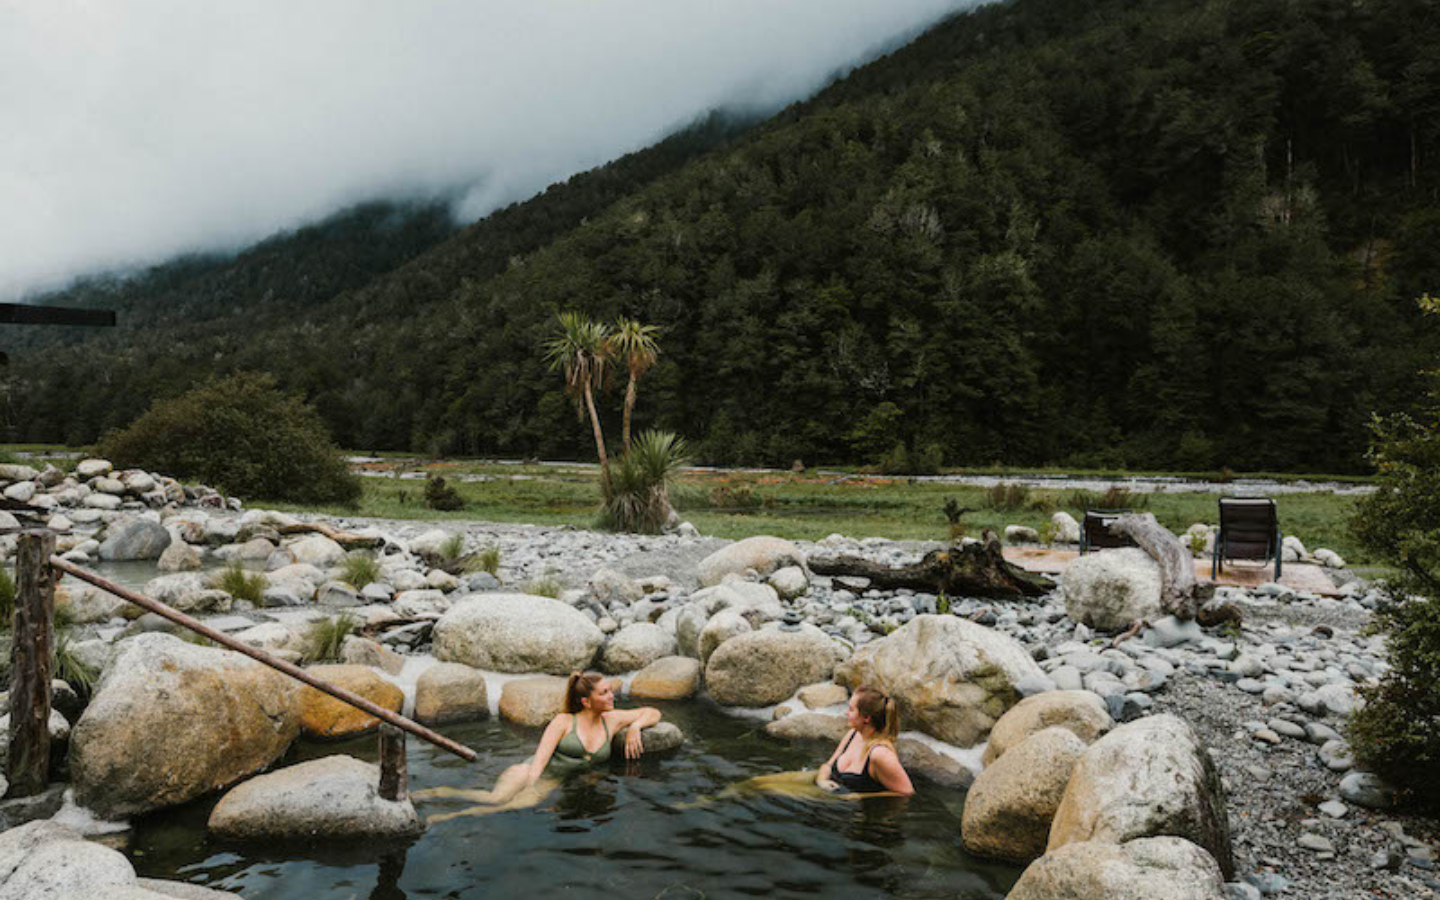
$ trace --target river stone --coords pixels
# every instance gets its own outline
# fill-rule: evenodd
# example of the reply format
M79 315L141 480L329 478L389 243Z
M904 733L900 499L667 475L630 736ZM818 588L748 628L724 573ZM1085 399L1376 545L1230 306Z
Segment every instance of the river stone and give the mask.
M350 635L342 643L340 656L342 662L355 665L372 667L380 670L391 676L399 676L404 666L405 658L394 651L371 639Z
M272 542L263 537L254 537L242 543L225 545L216 549L214 553L217 558L228 561L241 561L262 562L267 561L277 548Z
M109 561L126 561L159 559L172 540L170 532L158 522L143 518L127 518L110 524L106 529L105 538L99 549L99 558Z
M699 638L710 617L711 611L707 605L691 601L676 614L676 636L680 655L700 659Z
M462 599L441 616L434 627L434 655L442 661L460 662L478 668L497 672L566 674L589 666L603 640L603 633L584 614L558 600L522 594L488 593Z
M1133 839L1168 835L1193 841L1212 855L1228 878L1234 871L1224 789L1210 756L1196 732L1182 719L1166 713L1124 724L1100 738L1087 750L1075 768L1051 828L1048 847L1051 852L1072 843L1089 842L1122 843Z
M1339 789L1341 796L1351 803L1371 809L1387 809L1395 804L1395 791L1391 786L1373 773L1359 771L1349 773L1340 782Z
M426 725L434 725L487 718L488 714L487 688L483 672L458 663L439 663L423 671L416 684L414 713L417 720Z
M675 725L667 722L660 722L642 731L642 755L652 755L675 750L684 744L684 733ZM625 744L628 734L628 726L616 732L612 738L612 760L625 760Z
M306 737L325 739L346 738L369 732L380 724L380 720L366 712L307 685L301 689L301 728ZM311 675L356 694L392 712L401 712L404 696L399 687L383 679L373 670L366 666L342 664L313 666L307 669Z
M589 591L595 600L607 607L612 603L618 602L628 606L640 601L644 596L644 592L640 585L622 573L609 568L602 567L591 576L588 585Z
M982 742L995 722L1021 698L1015 685L1022 679L1043 674L1024 647L1007 635L954 616L921 615L882 639L861 647L850 660L836 668L835 680L853 690L865 684L874 685L894 697L899 706L903 728L915 728L964 749Z
M1061 727L1052 727L1033 733L1016 744L1002 758L987 766L975 780L965 800L962 822L962 839L967 850L979 856L1025 863L1044 854L1053 817L1060 804L1073 768L1086 749L1086 744L1071 731Z
M83 460L77 464L74 470L76 476L82 480L86 480L107 475L113 471L113 463L103 459L94 458ZM0 472L0 477L8 477L5 473Z
M411 552L426 559L438 559L443 558L442 548L452 541L456 534L442 529L434 528L409 541L409 548Z
M705 681L711 697L721 705L755 707L771 705L789 698L802 686L830 678L842 655L840 647L815 626L806 624L793 631L774 628L742 634L723 643L711 656L705 670Z
M287 546L297 562L314 566L323 569L341 565L345 560L346 552L340 544L323 534L312 534L301 538Z
M1152 621L1164 615L1160 602L1161 581L1159 567L1148 553L1138 548L1116 548L1082 556L1069 564L1063 573L1061 589L1068 617L1072 620L1102 631L1112 632L1126 629L1136 620Z
M735 637L753 631L751 623L740 612L733 609L724 609L714 614L699 634L699 652L702 665L707 664L714 653L723 643Z
M425 830L409 798L390 802L378 796L379 766L347 756L336 755L312 760L255 777L229 791L214 808L207 823L210 831L223 837L236 840L292 839L356 839L406 837Z
M968 790L972 786L975 776L966 766L952 756L938 752L925 742L913 738L901 736L896 743L897 753L903 766L912 777L917 775L931 782L944 787Z
M3 494L8 499L21 503L28 503L35 495L37 491L37 485L30 481L23 481L12 484L4 489Z
M86 508L91 510L108 511L118 510L123 502L121 498L112 494L104 493L91 493L83 498L82 505ZM71 516L77 522L87 521L77 513ZM94 521L93 517L88 521Z
M160 555L157 568L161 573L171 573L198 570L202 565L201 555L195 548L181 541L173 541Z
M1078 544L1081 540L1081 528L1076 519L1067 512L1060 511L1053 514L1051 518L1051 523L1053 531L1053 542L1059 544Z
M101 622L123 617L129 608L140 609L111 594L93 587L64 585L56 589L56 607L68 610L70 621L77 625Z
M791 600L803 595L808 588L808 580L804 570L798 566L786 566L774 572L767 580L767 584L776 591L779 598L783 600Z
M763 577L781 568L792 566L805 567L806 561L803 552L792 542L775 537L758 536L744 539L722 548L701 561L698 567L701 586L707 587L719 584L727 574L743 575L752 569Z
M830 682L823 682L806 686L797 693L797 697L806 708L813 710L847 703L849 696L849 692L844 686Z
M764 730L767 735L784 740L813 740L826 742L832 745L838 743L849 729L844 716L810 712L803 712L789 715L766 724Z
M1048 853L1028 866L1005 900L1226 900L1223 876L1214 859L1203 849L1186 840L1173 837L1157 837L1130 841L1119 845L1094 841L1071 844Z
M0 900L65 900L92 896L109 897L118 889L135 885L135 870L120 852L87 840L77 832L49 820L38 820L0 833Z
M566 679L549 674L507 681L503 686L499 703L499 716L506 720L533 727L544 726L564 709Z
M135 900L245 900L239 894L223 891L183 882L167 881L155 879L138 878L136 884L139 889L149 892L149 896L135 898ZM127 897L116 900L131 900Z
M72 736L70 764L77 802L108 818L122 818L182 803L229 785L273 763L298 735L300 727L300 683L240 654L191 644L167 634L145 634L120 642Z
M677 647L675 639L656 625L647 622L628 625L611 637L605 646L601 662L601 669L608 673L617 674L641 670L659 659L672 656L676 653Z
M266 622L240 631L231 636L235 639L255 648L268 651L274 651L290 649L299 650L304 641L288 626L279 622Z
M1070 730L1087 746L1113 727L1114 723L1103 700L1093 692L1083 690L1071 691L1054 690L1025 698L1009 710L996 722L983 755L983 764L987 766L999 758L1009 749L1037 732L1053 727L1060 727Z
M701 666L697 659L679 656L670 656L656 660L644 668L635 676L630 685L630 697L638 699L678 700L691 698L698 690Z
M125 494L125 487L123 482L117 478L107 476L94 479L89 483L90 488L94 491L105 494L118 496Z

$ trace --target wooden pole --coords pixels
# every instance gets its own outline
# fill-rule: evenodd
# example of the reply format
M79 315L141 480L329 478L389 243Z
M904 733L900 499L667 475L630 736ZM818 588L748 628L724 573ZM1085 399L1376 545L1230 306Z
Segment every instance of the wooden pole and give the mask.
M56 556L50 556L50 562L53 567L195 632L229 649L239 652L392 725L471 762L477 758L475 751L345 689L317 678L299 667L246 644L160 602L130 590Z
M7 767L10 797L26 797L41 793L46 785L50 760L50 740L49 723L51 713L54 576L46 562L54 552L56 541L53 531L43 530L19 534L17 552L17 584L12 634L12 665L10 699L9 753Z
M382 724L379 729L379 753L380 775L378 793L383 800L398 801L408 798L408 776L405 735L397 729L388 725Z

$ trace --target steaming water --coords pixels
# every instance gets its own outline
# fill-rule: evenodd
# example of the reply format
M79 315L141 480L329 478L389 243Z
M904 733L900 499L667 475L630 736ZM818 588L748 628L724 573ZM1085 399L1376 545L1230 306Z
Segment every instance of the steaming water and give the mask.
M214 799L142 819L131 841L129 855L142 876L178 879L239 892L248 900L396 900L404 898L567 897L695 898L800 896L998 900L1010 889L1020 869L971 858L960 846L959 825L964 793L917 783L920 793L909 801L886 799L851 802L751 796L694 803L750 776L818 765L829 749L814 745L794 747L763 737L755 720L733 717L700 702L664 706L665 717L685 730L689 742L674 754L573 777L539 808L442 822L408 845L354 842L331 848L289 842L258 847L229 844L206 837L204 824ZM489 787L500 771L532 753L539 731L493 720L446 728L446 733L481 751L478 763L470 764L410 739L411 789L439 786ZM374 760L374 737L340 744L300 746L296 760L341 752ZM421 805L422 814L458 809L447 803Z

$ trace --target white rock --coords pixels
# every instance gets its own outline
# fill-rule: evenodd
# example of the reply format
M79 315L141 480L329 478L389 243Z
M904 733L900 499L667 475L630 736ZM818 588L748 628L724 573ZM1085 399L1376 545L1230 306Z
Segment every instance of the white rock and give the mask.
M437 622L434 631L435 656L443 661L453 661L492 671L521 673L542 672L560 675L590 666L603 639L600 629L582 613L554 599L522 594L489 593L472 595L455 604Z
M1068 512L1060 511L1052 514L1051 521L1054 532L1054 542L1064 544L1078 544L1081 539L1081 529L1079 523Z
M1158 566L1146 551L1136 548L1116 548L1085 555L1070 563L1063 574L1061 591L1068 616L1073 620L1104 631L1121 631L1140 618L1152 621L1164 615L1160 603L1161 580Z
M803 552L792 542L775 537L757 536L738 541L713 553L699 564L699 573L701 584L708 587L719 584L727 574L742 574L752 569L762 577L789 565L804 567L806 561Z
M604 649L601 664L602 671L614 674L637 671L664 657L673 656L677 649L675 639L656 625L648 623L639 623L626 626L610 638Z

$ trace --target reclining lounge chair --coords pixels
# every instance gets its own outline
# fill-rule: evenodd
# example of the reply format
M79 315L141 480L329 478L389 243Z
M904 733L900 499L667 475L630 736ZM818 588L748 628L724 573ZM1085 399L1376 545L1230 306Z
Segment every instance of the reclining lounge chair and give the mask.
M1217 578L1227 560L1274 560L1274 578L1279 581L1282 571L1282 536L1278 526L1278 513L1275 501L1270 498L1223 497L1219 501L1219 530L1215 539L1212 563L1212 579Z
M1112 534L1108 526L1121 516L1131 511L1127 509L1086 509L1081 526L1081 536L1080 551L1082 555L1092 550L1135 546L1134 541L1127 536Z

